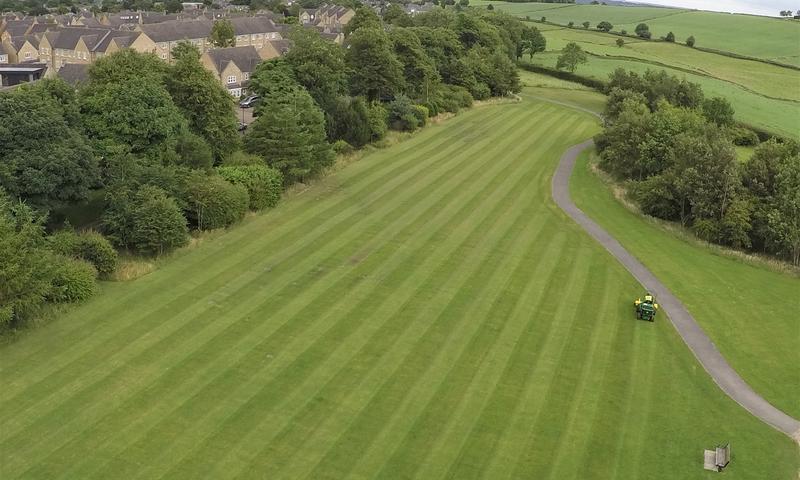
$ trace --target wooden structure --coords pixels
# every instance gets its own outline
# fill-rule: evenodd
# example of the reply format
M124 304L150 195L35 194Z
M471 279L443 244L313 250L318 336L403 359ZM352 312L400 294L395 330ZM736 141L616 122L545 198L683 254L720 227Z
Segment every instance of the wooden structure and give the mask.
M720 472L730 463L730 445L727 444L723 446L718 446L713 450L704 450L704 469L714 471Z

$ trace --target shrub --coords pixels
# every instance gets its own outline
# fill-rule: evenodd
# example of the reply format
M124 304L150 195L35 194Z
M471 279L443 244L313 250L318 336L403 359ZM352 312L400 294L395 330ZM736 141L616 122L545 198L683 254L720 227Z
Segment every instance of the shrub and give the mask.
M695 43L695 37L693 36L689 36L686 40L686 45L690 47L694 47Z
M382 139L385 135L388 128L388 111L380 102L374 102L369 105L367 110L369 123L371 134L371 140L374 141Z
M621 31L620 29L620 34L625 35L629 34L628 33L627 30L623 29Z
M758 145L760 141L757 133L747 128L738 126L736 127L731 127L727 130L734 144L738 146L753 146Z
M264 160L257 155L250 154L240 150L238 150L224 158L222 164L225 166L258 165L264 164Z
M51 285L51 289L47 296L48 300L60 303L80 301L90 298L96 292L97 288L96 280L97 272L93 266L87 261L61 256L56 256L54 266L54 274Z
M417 119L419 127L422 127L426 125L429 116L429 112L428 108L422 105L414 105L413 109L413 113Z
M99 233L94 231L88 231L80 234L79 237L77 255L78 257L91 263L100 275L105 276L109 275L115 271L118 263L118 254L109 240Z
M569 21L567 25L568 27L569 28L573 28L574 24L573 20L572 22L571 20L570 23Z
M206 170L211 168L213 164L213 153L207 142L199 136L190 132L186 132L178 138L176 148L179 163L190 168Z
M61 255L73 257L76 256L79 240L77 233L68 227L54 233L47 238L49 244L52 251Z
M624 40L622 38L618 38L617 40L616 38L616 45L621 48L622 47L624 46Z
M417 129L420 125L420 121L418 117L419 113L409 98L403 95L398 95L396 99L389 104L388 109L390 127L395 130L406 131L412 131Z
M241 185L246 188L249 199L249 208L254 211L277 206L283 191L283 178L279 171L265 165L246 165L244 166L233 166L219 167L217 171L222 178L235 185Z
M188 189L189 201L189 216L199 230L207 230L227 227L243 218L250 202L246 188L241 185L234 185L218 175L195 175L189 181Z
M157 187L151 186L143 186L131 199L129 211L131 229L130 246L140 252L162 254L187 243L188 231L185 218L175 200L167 195L165 191Z
M673 42L675 41L675 37L674 33L670 31L666 36L665 39L668 42Z
M347 155L353 153L356 149L346 141L341 139L334 142L332 146L334 152L338 155Z

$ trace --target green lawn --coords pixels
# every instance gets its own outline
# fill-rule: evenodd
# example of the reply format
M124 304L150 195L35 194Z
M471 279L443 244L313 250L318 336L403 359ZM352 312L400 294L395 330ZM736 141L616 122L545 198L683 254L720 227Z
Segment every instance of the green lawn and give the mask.
M800 462L796 445L726 398L696 362L667 321L636 322L630 300L641 293L633 278L550 202L550 177L563 150L599 131L593 116L532 99L530 92L521 103L475 108L390 148L373 153L226 234L178 255L156 272L130 283L104 284L102 295L0 350L0 476L4 478L266 478L270 479L413 478L567 478L717 478L718 474L702 471L702 449L729 440L735 455L725 478L794 478Z
M564 25L571 21L577 26L588 20L593 28L601 21L608 21L613 24L615 32L624 29L632 34L637 24L643 22L649 26L654 38L661 38L672 30L678 42L683 42L691 35L695 37L697 46L735 53L748 56L772 60L787 64L800 65L800 21L748 15L734 15L723 13L656 7L593 5L567 5L532 3L511 3L482 0L473 0L470 4L484 9L487 4L492 3L496 10L537 20L544 16L550 21Z

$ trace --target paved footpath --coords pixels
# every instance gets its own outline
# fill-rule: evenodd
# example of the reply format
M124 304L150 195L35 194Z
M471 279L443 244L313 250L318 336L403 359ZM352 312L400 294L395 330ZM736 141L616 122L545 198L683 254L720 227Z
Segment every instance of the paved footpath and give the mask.
M727 362L693 317L679 300L640 262L631 254L613 237L587 216L572 202L569 192L569 181L577 157L583 150L593 146L593 140L588 140L572 147L564 153L552 181L552 196L556 204L602 245L649 291L656 295L660 305L684 341L700 363L723 391L731 398L755 416L780 431L800 442L800 421L786 414L772 405L752 390Z

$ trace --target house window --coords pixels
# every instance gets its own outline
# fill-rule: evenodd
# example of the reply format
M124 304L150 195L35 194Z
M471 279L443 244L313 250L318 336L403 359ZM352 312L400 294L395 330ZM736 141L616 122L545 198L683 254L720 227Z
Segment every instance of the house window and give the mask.
M31 59L32 55L31 52L25 52L25 59Z
M243 72L243 78L244 80L248 80L249 78L249 72Z
M227 82L228 84L232 84L236 83L237 79L237 77L233 75L231 75L227 77Z
M7 56L5 55L0 55L0 63L7 63Z
M164 60L168 59L167 58L167 54L165 53L161 53L161 58Z

